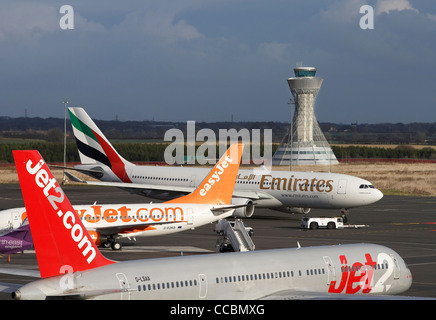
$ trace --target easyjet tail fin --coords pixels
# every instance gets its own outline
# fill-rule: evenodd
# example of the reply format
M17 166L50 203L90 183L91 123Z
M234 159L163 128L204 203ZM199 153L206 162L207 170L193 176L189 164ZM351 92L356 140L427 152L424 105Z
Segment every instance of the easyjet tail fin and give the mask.
M232 196L243 150L243 144L232 144L230 147L215 166L209 173L206 178L202 181L196 190L185 196L168 201L170 203L189 203L212 204L231 204Z
M120 180L124 182L131 182L126 173L125 165L134 166L134 165L123 158L115 149L99 129L83 108L77 107L69 107L68 110L81 161L82 164L103 164L109 167Z
M48 168L38 151L33 150L19 151L15 150L13 153L31 231L41 276L42 278L54 276L68 272L87 270L115 262L105 258L99 251L61 188Z

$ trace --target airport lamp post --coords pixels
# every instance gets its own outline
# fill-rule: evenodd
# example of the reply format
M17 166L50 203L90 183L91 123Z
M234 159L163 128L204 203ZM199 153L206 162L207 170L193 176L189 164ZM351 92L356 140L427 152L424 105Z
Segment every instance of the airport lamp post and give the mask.
M67 106L69 102L68 100L63 100L62 102L64 105L64 154L63 159L64 163L63 174L62 183L63 185L66 181L65 175L66 159L66 124L67 110Z
M292 153L293 135L293 110L292 106L293 104L295 108L295 101L291 100L293 99L291 98L289 103L291 107L290 110L290 121L291 125L290 130L291 130L289 138L290 140L290 144L288 139L288 145L290 145L289 150L290 154L290 170L291 172L293 168L292 165Z

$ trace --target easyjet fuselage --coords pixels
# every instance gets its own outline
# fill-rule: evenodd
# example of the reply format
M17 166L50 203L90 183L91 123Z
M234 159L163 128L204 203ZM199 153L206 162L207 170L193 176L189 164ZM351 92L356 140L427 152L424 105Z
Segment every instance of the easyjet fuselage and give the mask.
M339 209L346 208L346 209L373 204L382 198L383 194L368 181L354 176L334 173L274 171L240 169L236 180L235 191L246 191L269 195L256 201L256 207L278 208L283 207L314 208ZM126 165L126 173L131 183L197 187L211 169L205 168L170 167L158 166L144 166ZM104 170L104 174L99 180L110 182L121 182L108 166L100 165L79 165L75 168L94 168L98 166ZM149 191L144 194L156 198L163 198L169 194L161 191Z
M408 290L412 282L412 276L403 259L394 251L386 247L371 244L344 245L258 251L243 253L233 253L153 259L121 262L74 274L53 277L33 282L20 288L16 298L25 299L41 299L65 291L66 284L85 293L90 290L101 291L119 288L121 292L104 294L91 297L97 299L220 299L305 298L324 296L328 293L337 294L370 294L385 295L398 294Z
M210 210L212 205L206 204L149 203L151 204L131 204L75 205L73 206L84 226L89 232L94 241L98 243L100 238L117 234L116 238L143 236L154 236L175 233L198 227L231 216L234 210L228 210L219 214L215 214ZM8 211L19 212L22 217L25 217L26 207L3 210L0 216L9 216Z

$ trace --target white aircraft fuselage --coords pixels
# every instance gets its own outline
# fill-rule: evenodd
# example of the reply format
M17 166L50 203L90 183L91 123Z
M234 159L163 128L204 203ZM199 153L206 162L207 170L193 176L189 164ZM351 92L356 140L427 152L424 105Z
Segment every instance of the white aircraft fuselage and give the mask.
M374 187L369 181L353 176L335 173L323 172L308 172L270 171L258 169L240 169L236 179L234 195L239 193L238 197L243 197L244 193L256 203L256 207L273 208L302 208L347 209L369 205L378 201L383 197L382 192ZM131 181L131 185L150 185L184 187L197 187L209 171L209 168L185 167L146 166L127 166L125 171L128 178L124 182ZM74 168L85 169L101 167L105 173L99 180L111 183L123 182L115 175L110 168L102 164L95 165L78 165ZM139 189L146 195L157 198L168 196L166 192L153 190L147 191ZM129 188L129 183L123 183L125 188Z
M157 236L179 232L199 227L232 216L234 209L221 210L211 211L211 205L206 204L166 203L152 203L142 204L114 204L74 205L73 207L78 215L84 226L90 234L94 241L99 244L102 237L110 237L121 238L130 237ZM18 212L20 216L26 217L26 207L10 209L0 211L0 217L4 216L9 217L11 212ZM226 206L214 205L215 209Z
M239 253L232 253L125 261L85 271L39 280L24 286L14 293L15 299L45 299L51 296L68 296L68 292L75 292L69 298L112 299L248 299L276 299L341 297L335 295L387 295L403 293L411 286L412 276L402 258L394 251L386 247L372 244L351 244L344 245L258 251Z

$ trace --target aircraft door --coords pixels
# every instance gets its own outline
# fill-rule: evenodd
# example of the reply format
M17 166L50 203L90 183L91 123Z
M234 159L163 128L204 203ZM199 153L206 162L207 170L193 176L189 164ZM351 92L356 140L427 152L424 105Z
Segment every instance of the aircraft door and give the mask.
M390 254L391 257L393 261L394 275L394 280L399 279L400 277L400 267L398 262L395 256L396 255Z
M200 274L198 275L199 281L199 298L202 299L206 298L207 292L207 278L205 274Z
M330 257L328 256L324 256L323 258L327 268L327 285L330 285L331 281L335 281L336 279L335 268Z
M197 176L193 175L190 177L189 186L191 187L195 187L195 183L196 177Z
M188 225L192 225L194 222L194 217L193 210L192 208L188 208L187 211L187 223Z
M347 180L342 179L340 180L339 180L338 184L338 188L337 193L340 194L346 194L346 192Z
M130 286L128 281L127 278L124 273L117 273L116 276L119 282L119 283L121 290L121 300L129 300L130 298Z

